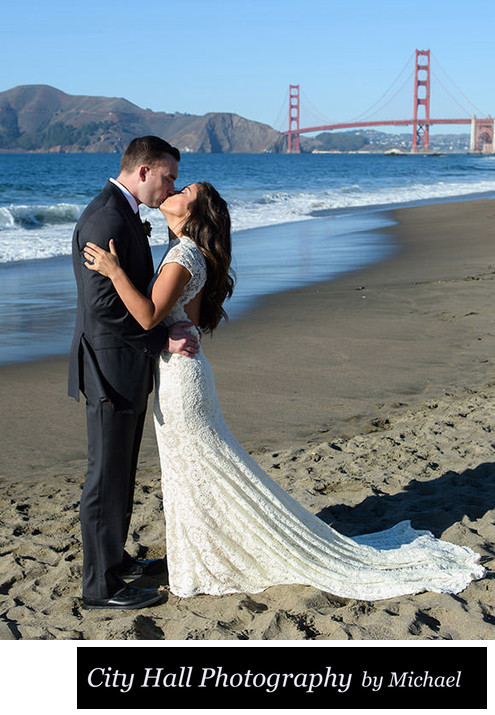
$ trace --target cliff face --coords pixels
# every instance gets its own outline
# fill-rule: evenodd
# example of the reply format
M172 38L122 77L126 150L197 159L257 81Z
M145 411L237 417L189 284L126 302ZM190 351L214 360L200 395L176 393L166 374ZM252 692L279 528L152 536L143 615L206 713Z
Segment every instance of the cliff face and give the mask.
M280 134L267 125L251 121L237 115L209 113L203 117L199 117L192 132L187 125L172 136L177 145L187 147L193 151L200 152L226 153L230 152L257 153L269 150L274 151L280 140Z
M133 137L154 134L162 137L183 151L204 152L245 152L260 153L268 151L280 151L283 142L281 134L267 125L248 120L235 114L223 113L212 113L202 116L183 114L171 114L143 109L122 98L113 98L69 95L48 85L25 85L0 93L0 150L87 152L122 152Z

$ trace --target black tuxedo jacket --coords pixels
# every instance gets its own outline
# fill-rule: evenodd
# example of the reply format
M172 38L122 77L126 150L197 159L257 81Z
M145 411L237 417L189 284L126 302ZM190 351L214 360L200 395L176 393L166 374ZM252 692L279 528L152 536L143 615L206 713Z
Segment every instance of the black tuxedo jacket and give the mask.
M140 413L146 407L147 397L153 386L153 361L159 354L167 338L167 329L161 325L146 332L127 311L109 279L85 267L84 246L89 240L108 251L109 241L113 237L120 264L134 285L140 292L145 293L154 273L151 251L140 220L119 188L109 181L101 193L86 207L75 228L73 238L73 263L78 292L77 317L69 364L69 395L78 400L80 390L91 403L109 399L117 411Z

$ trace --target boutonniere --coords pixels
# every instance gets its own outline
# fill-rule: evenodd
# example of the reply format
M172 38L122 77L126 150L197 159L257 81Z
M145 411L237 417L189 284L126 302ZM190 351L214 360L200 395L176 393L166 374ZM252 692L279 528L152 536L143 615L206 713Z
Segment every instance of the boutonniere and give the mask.
M147 220L146 220L142 222L142 224L143 230L146 237L149 238L151 237L152 227L151 223Z

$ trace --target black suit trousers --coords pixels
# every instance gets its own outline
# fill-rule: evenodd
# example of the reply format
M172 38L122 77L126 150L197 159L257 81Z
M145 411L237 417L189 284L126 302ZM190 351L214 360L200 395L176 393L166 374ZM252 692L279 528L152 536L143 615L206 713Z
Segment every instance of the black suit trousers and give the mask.
M138 455L145 421L146 409L139 414L115 411L109 401L87 402L88 469L81 499L80 514L84 553L83 574L83 596L93 598L109 598L125 585L119 573L128 557L124 551L131 516Z

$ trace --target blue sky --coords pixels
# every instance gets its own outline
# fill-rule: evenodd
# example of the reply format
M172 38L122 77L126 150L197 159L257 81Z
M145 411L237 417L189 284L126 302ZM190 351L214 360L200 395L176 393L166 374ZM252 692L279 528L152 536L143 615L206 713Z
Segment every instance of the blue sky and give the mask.
M159 111L176 111L202 114L212 111L233 112L283 129L277 120L285 119L289 83L299 83L304 97L323 115L336 120L348 120L362 113L382 96L417 48L433 50L432 70L437 59L467 97L481 110L495 114L494 68L495 64L495 4L487 3L472 12L468 3L457 0L433 0L428 3L393 0L366 1L362 0L252 0L243 3L232 0L183 0L176 2L150 0L140 3L85 0L80 5L54 0L42 3L25 0L3 7L0 31L0 91L22 84L50 84L68 93L125 97L137 105ZM396 113L412 112L412 83L396 99ZM452 89L442 73L442 81Z

